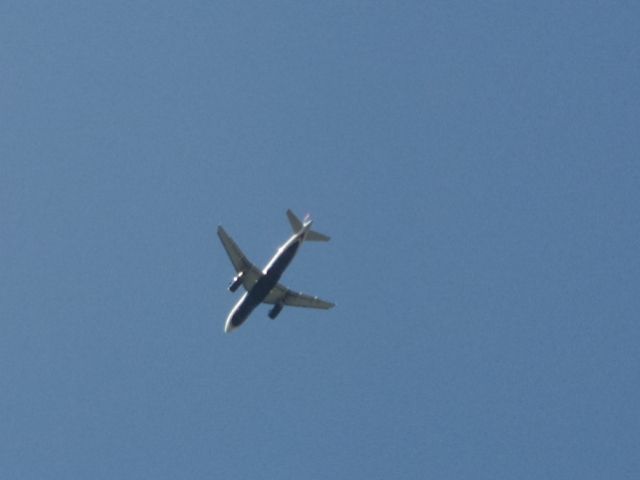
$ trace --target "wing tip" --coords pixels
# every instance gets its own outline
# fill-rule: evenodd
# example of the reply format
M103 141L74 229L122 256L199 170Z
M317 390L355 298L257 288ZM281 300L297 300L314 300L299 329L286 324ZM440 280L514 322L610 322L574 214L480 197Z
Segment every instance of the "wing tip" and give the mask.
M335 303L320 299L319 297L315 297L315 300L320 303L321 307L328 310L333 308L337 305Z

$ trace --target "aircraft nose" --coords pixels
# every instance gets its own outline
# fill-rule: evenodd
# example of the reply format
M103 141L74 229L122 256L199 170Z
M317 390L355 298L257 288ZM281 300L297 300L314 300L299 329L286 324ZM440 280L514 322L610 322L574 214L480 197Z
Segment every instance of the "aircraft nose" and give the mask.
M234 326L232 323L231 318L232 317L228 318L225 324L224 331L225 333L229 333L233 330Z

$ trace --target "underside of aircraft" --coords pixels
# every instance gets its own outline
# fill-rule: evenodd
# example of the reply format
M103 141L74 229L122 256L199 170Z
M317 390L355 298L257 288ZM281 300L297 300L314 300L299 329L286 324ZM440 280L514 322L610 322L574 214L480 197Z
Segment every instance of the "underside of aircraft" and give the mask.
M293 235L278 250L271 260L263 270L258 269L246 256L227 232L219 225L218 230L218 235L232 263L236 273L229 286L230 292L235 292L242 285L246 292L231 311L225 324L225 332L229 332L238 327L245 321L253 310L261 303L273 305L269 313L270 319L275 319L285 306L290 306L321 309L330 309L335 305L317 297L291 290L278 282L283 273L297 253L300 247L304 241L329 241L329 237L311 229L312 221L307 217L302 221L289 209L287 215L293 231Z

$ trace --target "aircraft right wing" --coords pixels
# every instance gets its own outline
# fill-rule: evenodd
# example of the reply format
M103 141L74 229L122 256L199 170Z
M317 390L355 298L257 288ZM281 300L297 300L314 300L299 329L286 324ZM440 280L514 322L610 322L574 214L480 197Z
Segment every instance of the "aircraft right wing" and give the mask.
M242 272L242 281L243 285L248 292L251 289L263 274L261 271L250 262L235 242L220 225L218 228L217 233L228 255L230 260L237 274Z
M317 297L293 291L281 284L277 284L267 295L263 302L269 304L281 304L283 305L310 308L327 309L333 308L336 304L322 300Z

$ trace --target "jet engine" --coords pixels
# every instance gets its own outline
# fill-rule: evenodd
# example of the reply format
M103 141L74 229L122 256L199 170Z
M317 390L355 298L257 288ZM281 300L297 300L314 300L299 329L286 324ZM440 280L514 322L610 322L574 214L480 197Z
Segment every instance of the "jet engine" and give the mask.
M231 292L235 292L239 287L242 283L242 280L243 272L239 272L233 279L228 288Z
M274 307L269 311L268 315L270 319L275 319L282 310L284 306L282 303L278 303L274 305Z

